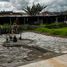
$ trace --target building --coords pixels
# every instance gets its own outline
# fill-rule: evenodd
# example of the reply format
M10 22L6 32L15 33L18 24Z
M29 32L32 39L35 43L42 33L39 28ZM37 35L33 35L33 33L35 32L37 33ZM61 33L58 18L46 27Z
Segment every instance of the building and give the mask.
M16 22L16 23L21 24L39 24L50 23L54 22L52 23L57 22L63 22L67 21L67 14L58 14L46 12L44 13L39 14L41 15L34 16L30 16L23 12L15 11L17 12L9 11L1 11L0 14L0 24L9 23L10 24L11 23L12 24Z

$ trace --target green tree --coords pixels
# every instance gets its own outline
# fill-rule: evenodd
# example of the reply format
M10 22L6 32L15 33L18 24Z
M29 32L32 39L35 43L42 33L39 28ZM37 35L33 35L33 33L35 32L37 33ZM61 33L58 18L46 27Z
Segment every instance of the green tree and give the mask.
M45 6L41 6L39 3L35 5L34 3L32 6L33 7L28 6L24 9L23 10L29 15L38 15L43 9L47 7L48 6L43 7Z

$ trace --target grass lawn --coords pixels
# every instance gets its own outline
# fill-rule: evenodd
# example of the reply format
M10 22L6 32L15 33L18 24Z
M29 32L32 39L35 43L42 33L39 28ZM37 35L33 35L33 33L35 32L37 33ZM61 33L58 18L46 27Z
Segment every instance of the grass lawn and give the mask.
M50 24L46 24L36 25L30 26L32 25L26 26L19 26L21 27L17 30L20 31L27 31L31 30L35 32L45 33L45 34L58 36L67 37L67 24L63 23L52 23ZM11 29L9 24L3 24L5 25L0 25L0 29L1 29L3 33L4 30L4 34L6 31L8 33ZM39 27L38 28L38 26L39 26Z
M63 37L67 36L67 27L63 27L65 28L52 29L44 28L36 28L35 31L48 34L50 35L54 35L65 36Z

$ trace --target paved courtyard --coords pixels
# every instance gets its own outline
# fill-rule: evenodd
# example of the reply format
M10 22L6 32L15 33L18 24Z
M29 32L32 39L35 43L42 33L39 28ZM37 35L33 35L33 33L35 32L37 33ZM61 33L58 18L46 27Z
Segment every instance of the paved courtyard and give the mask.
M23 39L30 39L33 40L34 42L33 42L31 44L29 43L29 44L27 44L27 46L33 46L33 47L38 47L44 50L46 49L47 50L46 56L45 56L45 53L42 53L41 55L39 51L37 51L37 53L36 52L34 52L35 55L34 56L36 56L36 59L37 57L39 58L40 57L41 59L37 59L38 61L36 62L35 60L34 62L27 63L25 65L23 63L20 63L20 66L17 67L67 67L67 38L53 37L52 36L46 36L46 35L38 34L38 33L34 33L34 32L23 32L22 35L21 35ZM14 48L7 49L2 46L2 45L0 45L0 51L2 51L2 52L0 52L1 54L0 54L0 58L3 56L4 58L7 57L8 58L8 56L10 56L10 58L12 58L11 54L14 54L15 53L15 55L13 55L14 59L15 59L15 61L11 63L15 63L16 64L16 59L20 59L19 61L17 60L17 62L20 62L23 61L23 60L21 60L21 58L23 58L22 55L19 54L20 56L17 57L17 58L15 56L18 55L19 52L22 52L25 51L28 54L28 51L30 51L30 49L25 49L22 47L22 48L20 48L21 50L18 49L18 48L15 48L15 47ZM6 40L5 38L7 37L5 35L2 35L0 36L0 44L3 44ZM10 63L10 60L12 61L11 59L6 60L5 64L2 66L1 67L3 67L4 65L6 65L5 67L10 67L10 65L9 64ZM21 36L19 34L16 34L17 37ZM5 55L1 53L4 51L5 52ZM48 58L46 58L47 55L48 54L49 57ZM6 62L8 62L9 61L8 66L7 65ZM11 65L11 67L15 67ZM21 54L25 55L24 53ZM2 59L2 61L5 59ZM24 49L22 50L22 48ZM7 50L7 52L5 50ZM38 55L36 55L38 53ZM21 56L21 58L20 57ZM9 51L10 51L10 52ZM33 53L33 52L32 53ZM51 57L52 56L52 57ZM45 58L46 58L46 59ZM25 60L24 60L25 61Z
M37 46L42 48L45 49L59 53L67 53L67 38L63 38L57 37L48 36L36 33L30 32L26 32L22 33L22 38L27 39L31 39L35 41L33 44L28 44L30 45Z
M67 67L67 54L64 55L52 58L47 60L43 60L38 62L27 64L29 65L19 66L20 67Z

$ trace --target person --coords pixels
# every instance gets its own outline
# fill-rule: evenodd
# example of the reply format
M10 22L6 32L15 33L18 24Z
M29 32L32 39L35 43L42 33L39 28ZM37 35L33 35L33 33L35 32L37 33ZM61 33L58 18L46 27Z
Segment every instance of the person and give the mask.
M18 27L16 23L15 22L12 26L12 31L13 35L15 33L17 33L17 31Z

